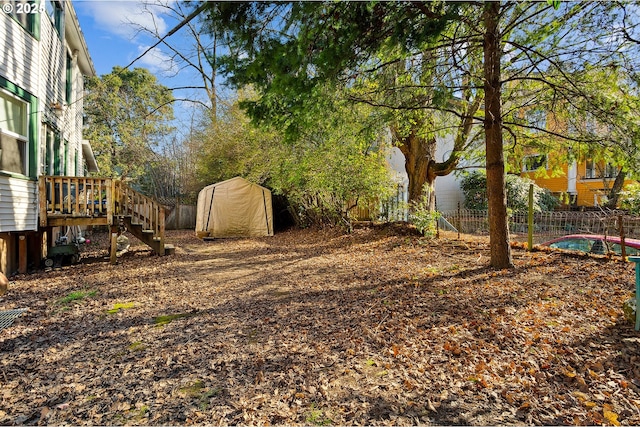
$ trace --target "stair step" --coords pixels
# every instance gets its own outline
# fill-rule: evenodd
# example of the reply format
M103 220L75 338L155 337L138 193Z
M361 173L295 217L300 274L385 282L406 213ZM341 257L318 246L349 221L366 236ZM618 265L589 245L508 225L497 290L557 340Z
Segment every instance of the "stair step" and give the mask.
M170 244L165 244L164 248L165 250L165 255L174 255L175 253L175 249L174 245Z
M159 254L174 253L176 249L168 248L167 250L167 245L163 245L163 238L157 235L155 229L146 229L149 225L148 222L144 221L144 216L137 213L129 215L122 215L120 216L125 223L131 233L132 234Z

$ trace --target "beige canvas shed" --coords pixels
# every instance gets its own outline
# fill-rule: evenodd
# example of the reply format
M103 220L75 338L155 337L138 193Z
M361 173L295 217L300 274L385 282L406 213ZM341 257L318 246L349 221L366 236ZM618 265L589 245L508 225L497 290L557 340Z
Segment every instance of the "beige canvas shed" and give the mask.
M220 238L229 237L240 237L273 236L273 219L271 194L270 190L248 181L241 177L236 177L231 179L210 185L202 189L198 196L196 222L196 233L199 238L210 237Z

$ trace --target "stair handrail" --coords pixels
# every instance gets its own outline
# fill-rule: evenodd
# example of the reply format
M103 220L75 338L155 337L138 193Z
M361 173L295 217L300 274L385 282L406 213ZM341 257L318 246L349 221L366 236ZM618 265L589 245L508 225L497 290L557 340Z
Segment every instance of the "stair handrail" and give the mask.
M135 190L120 180L114 180L114 187L113 191L117 202L115 208L115 215L130 216L133 223L141 224L143 228L154 232L154 237L161 239L161 245L164 241L165 227L165 211L163 206L154 199L143 194Z

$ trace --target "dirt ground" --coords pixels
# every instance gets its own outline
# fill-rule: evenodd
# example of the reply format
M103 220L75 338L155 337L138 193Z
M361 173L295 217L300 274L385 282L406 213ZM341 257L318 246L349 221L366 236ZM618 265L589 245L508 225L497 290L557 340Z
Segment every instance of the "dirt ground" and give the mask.
M0 425L173 425L200 424L375 425L462 424L466 425L563 424L640 425L640 334L623 318L622 304L633 292L634 265L609 259L513 249L515 269L500 271L488 269L489 250L486 239L467 240L453 235L429 242L398 226L360 228L347 236L333 231L293 230L269 238L199 241L192 232L170 232L167 240L178 248L174 256L158 257L137 243L112 266L106 259L105 236L97 235L79 264L12 278L8 293L0 298L0 309L28 308L10 327L0 331Z

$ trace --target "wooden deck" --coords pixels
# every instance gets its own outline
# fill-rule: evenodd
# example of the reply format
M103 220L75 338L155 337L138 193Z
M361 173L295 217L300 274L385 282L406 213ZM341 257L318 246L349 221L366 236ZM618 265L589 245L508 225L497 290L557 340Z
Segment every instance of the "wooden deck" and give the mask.
M121 223L125 223L129 231L160 254L164 256L165 213L163 207L156 201L134 190L119 180L110 178L54 176L42 176L39 180L39 218L41 227L103 225L111 226L113 232Z
M72 225L114 225L114 215L116 211L116 181L108 178L95 178L52 176L41 176L39 182L39 205L40 213L39 218L41 227Z

